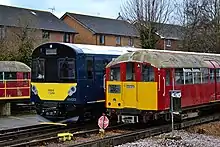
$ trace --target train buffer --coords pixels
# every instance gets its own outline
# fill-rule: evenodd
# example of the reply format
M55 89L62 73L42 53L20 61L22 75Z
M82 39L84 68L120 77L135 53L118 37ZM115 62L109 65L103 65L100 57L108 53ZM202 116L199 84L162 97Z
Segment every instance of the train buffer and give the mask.
M71 133L60 133L57 135L59 138L59 140L64 141L69 140L70 142L71 138L73 138L73 134Z

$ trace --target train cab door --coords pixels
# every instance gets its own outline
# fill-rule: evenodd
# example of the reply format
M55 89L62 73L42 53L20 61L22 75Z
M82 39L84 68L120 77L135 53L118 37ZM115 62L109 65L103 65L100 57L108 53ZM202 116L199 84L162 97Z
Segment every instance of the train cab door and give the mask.
M158 84L158 104L159 108L161 105L162 107L166 96L167 91L166 90L166 71L165 69L161 69L159 68L155 71L157 71L157 77L156 77Z
M137 85L135 77L136 77L135 74L135 63L131 62L126 62L124 66L126 66L126 69L125 82L123 82L123 93L122 98L123 96L124 107L127 108L136 108L137 102Z

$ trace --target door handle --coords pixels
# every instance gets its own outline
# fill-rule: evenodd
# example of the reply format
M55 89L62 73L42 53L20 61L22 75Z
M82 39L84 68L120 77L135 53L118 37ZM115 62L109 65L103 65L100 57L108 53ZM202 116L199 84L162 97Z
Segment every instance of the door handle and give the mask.
M166 88L165 78L163 76L164 85L164 89L163 96L165 96Z

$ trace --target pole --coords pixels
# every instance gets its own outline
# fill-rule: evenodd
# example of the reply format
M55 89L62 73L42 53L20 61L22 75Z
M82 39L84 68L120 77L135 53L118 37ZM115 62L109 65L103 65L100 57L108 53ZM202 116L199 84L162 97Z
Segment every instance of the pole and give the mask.
M172 127L172 138L174 135L174 121L173 108L173 98L171 96L171 109L172 107L171 111L171 115Z

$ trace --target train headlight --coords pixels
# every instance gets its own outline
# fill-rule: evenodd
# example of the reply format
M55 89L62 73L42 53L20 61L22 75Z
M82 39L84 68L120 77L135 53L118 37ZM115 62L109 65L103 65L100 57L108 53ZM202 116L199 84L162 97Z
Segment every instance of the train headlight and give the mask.
M35 96L36 95L38 94L38 91L35 85L33 85L31 89Z
M77 87L73 86L69 89L68 94L70 96L71 96L76 92L76 88Z

